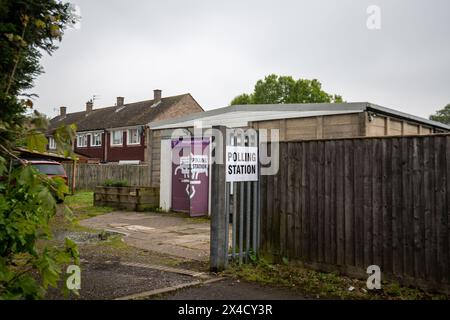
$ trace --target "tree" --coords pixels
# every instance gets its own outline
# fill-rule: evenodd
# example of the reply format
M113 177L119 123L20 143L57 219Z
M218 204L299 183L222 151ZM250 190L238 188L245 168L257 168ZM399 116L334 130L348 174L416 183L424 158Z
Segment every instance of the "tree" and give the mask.
M64 31L74 20L71 5L57 0L0 0L0 299L29 299L42 298L48 286L56 286L61 274L62 264L71 262L78 263L78 255L77 248L73 242L67 239L64 248L51 247L45 244L38 246L38 240L51 238L49 222L56 212L56 204L55 197L60 197L69 190L62 179L50 179L36 171L32 166L21 165L15 151L18 146L26 146L31 150L45 151L46 139L44 134L47 121L37 110L27 117L28 110L32 109L31 95L24 94L24 91L33 87L33 80L43 71L39 62L43 52L50 54L57 49L56 43L60 41ZM65 149L67 155L71 150L66 148L74 134L73 127L58 128L58 140L59 150Z
M236 97L232 100L231 105L237 105L250 104L254 103L252 101L252 95L249 95L244 93Z
M450 125L450 103L443 108L444 109L439 110L433 115L429 116L430 120L441 122L441 123Z
M303 79L294 80L291 76L280 76L272 74L265 77L264 80L258 80L255 85L253 93L249 94L242 94L236 97L231 101L231 105L242 104L275 104L298 103L343 102L342 96L329 94L322 90L320 82L316 79L311 80Z

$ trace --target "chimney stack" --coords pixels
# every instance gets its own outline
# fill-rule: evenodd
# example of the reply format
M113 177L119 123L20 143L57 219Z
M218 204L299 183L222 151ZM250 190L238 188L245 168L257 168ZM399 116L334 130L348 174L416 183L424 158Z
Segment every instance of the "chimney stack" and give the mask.
M90 101L86 102L86 113L88 113L92 112L93 108L93 102L92 100L88 100Z
M117 97L117 101L116 106L118 107L122 107L124 104L124 97Z
M159 102L161 100L162 90L158 89L154 89L154 99L153 103L155 104Z
M61 106L60 109L60 116L64 116L62 117L66 116L67 107L63 106Z

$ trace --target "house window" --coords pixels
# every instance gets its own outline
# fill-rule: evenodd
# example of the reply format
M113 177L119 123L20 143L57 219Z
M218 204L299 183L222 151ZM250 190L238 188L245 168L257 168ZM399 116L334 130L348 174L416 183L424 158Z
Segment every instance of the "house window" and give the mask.
M127 144L130 145L136 144L140 144L140 139L139 130L137 129L129 129L127 135Z
M111 145L122 145L123 143L123 134L122 130L111 131Z
M77 147L87 147L87 141L88 137L87 134L80 134L78 135L77 136Z
M49 150L55 150L56 148L56 143L54 138L52 137L48 137L49 146Z
M102 133L94 133L93 135L92 133L92 137L91 146L101 146L102 144Z

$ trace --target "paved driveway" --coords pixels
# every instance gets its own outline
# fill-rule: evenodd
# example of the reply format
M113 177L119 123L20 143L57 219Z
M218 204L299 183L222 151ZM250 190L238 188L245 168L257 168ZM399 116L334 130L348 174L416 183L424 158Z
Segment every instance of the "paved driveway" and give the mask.
M126 212L118 211L88 219L82 220L80 224L87 227L107 230L124 234L124 241L128 244L143 249L162 253L193 260L206 261L209 259L210 239L210 227L209 222L198 222L194 219L186 218L173 214L160 214L148 213Z

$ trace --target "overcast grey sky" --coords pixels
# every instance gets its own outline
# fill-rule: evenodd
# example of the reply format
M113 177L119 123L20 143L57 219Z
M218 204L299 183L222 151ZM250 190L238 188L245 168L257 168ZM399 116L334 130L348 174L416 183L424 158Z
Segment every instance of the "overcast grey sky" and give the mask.
M33 92L40 96L35 102L36 109L50 116L56 115L55 109L64 104L72 112L83 110L86 102L95 94L100 96L93 108L114 105L116 96L125 96L125 103L153 98L153 89L160 88L164 96L190 92L206 110L228 105L233 97L243 92L251 92L256 81L271 73L319 79L327 92L341 94L346 101L368 101L424 117L450 103L450 0L370 0L289 1L279 0L175 0L153 1L72 0L80 9L82 18L79 29L67 31L59 48L52 56L43 58L45 73L38 78ZM366 25L367 16L366 10L369 5L378 5L381 10L381 30L369 30Z

